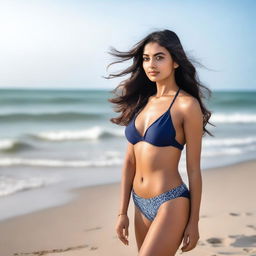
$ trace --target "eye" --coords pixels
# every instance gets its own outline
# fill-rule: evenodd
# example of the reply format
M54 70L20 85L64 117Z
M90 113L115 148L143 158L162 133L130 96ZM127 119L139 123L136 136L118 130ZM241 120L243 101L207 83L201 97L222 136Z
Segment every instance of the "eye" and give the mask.
M145 57L144 56L143 61L145 61L149 58Z
M156 58L159 60L163 58L162 56L157 56Z

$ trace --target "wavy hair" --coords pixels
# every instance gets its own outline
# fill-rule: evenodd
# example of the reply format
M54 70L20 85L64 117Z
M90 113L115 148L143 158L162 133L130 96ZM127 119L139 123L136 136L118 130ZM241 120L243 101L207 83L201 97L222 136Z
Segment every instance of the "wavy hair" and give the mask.
M168 30L166 30L152 32L143 39L135 44L128 52L122 52L112 47L108 53L113 56L117 57L117 61L110 63L107 68L111 65L132 59L134 63L122 71L116 74L111 74L107 77L103 78L109 79L131 74L128 79L122 81L117 87L110 91L116 96L107 100L115 105L114 109L116 113L121 112L120 116L111 118L110 121L119 125L128 125L128 124L136 113L145 106L150 96L157 92L156 83L149 80L143 68L143 52L145 45L151 42L156 42L161 46L166 48L175 62L180 65L175 70L175 81L180 88L197 99L200 105L203 115L203 134L207 133L212 136L214 135L205 128L208 123L215 126L209 122L212 113L207 109L202 101L202 98L206 98L206 92L210 98L212 91L200 82L195 68L192 64L192 61L202 66L200 63L194 60L189 60L184 51L180 41L175 32Z

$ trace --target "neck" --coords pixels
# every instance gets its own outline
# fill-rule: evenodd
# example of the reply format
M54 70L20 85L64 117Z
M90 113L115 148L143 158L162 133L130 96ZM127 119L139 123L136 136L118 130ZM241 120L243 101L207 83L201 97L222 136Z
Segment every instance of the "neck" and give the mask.
M172 96L176 93L179 88L176 83L174 77L170 77L166 79L161 81L157 81L156 83L157 91L155 95L153 96L157 97L168 96Z

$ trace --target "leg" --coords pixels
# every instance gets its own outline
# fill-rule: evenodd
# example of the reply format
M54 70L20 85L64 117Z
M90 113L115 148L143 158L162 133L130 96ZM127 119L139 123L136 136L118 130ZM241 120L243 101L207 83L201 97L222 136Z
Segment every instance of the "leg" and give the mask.
M174 256L179 247L181 243L183 238L183 234L188 221L190 208L190 200L185 197L176 197L176 198L166 201L160 205L159 209L155 218L150 227L139 252L139 256Z
M138 251L139 251L142 245L149 228L152 222L147 218L146 218L136 205L134 205L135 212L134 216L134 220L135 234L137 245Z

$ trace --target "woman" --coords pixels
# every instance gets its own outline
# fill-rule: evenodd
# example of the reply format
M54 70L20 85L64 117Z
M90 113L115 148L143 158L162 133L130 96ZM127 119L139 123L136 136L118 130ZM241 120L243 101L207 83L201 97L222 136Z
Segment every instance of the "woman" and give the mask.
M189 251L195 247L199 238L198 226L202 187L200 161L202 136L206 132L212 136L205 128L211 115L202 102L203 93L200 88L204 88L211 95L210 90L199 83L196 77L196 70L188 59L176 34L168 29L151 33L138 43L128 52L122 52L112 49L111 54L122 59L111 64L133 59L133 64L122 72L118 74L111 74L108 78L131 74L130 78L124 81L112 91L117 97L108 100L117 105L117 112L122 112L119 117L110 119L114 123L126 126L125 133L128 142L122 174L121 187L121 198L116 227L117 236L124 244L128 245L128 234L129 220L127 213L131 192L133 197L135 212L134 217L135 233L139 256L166 256L174 255L183 241L182 252ZM183 181L178 170L179 159L186 143L186 163L189 182L189 189Z

